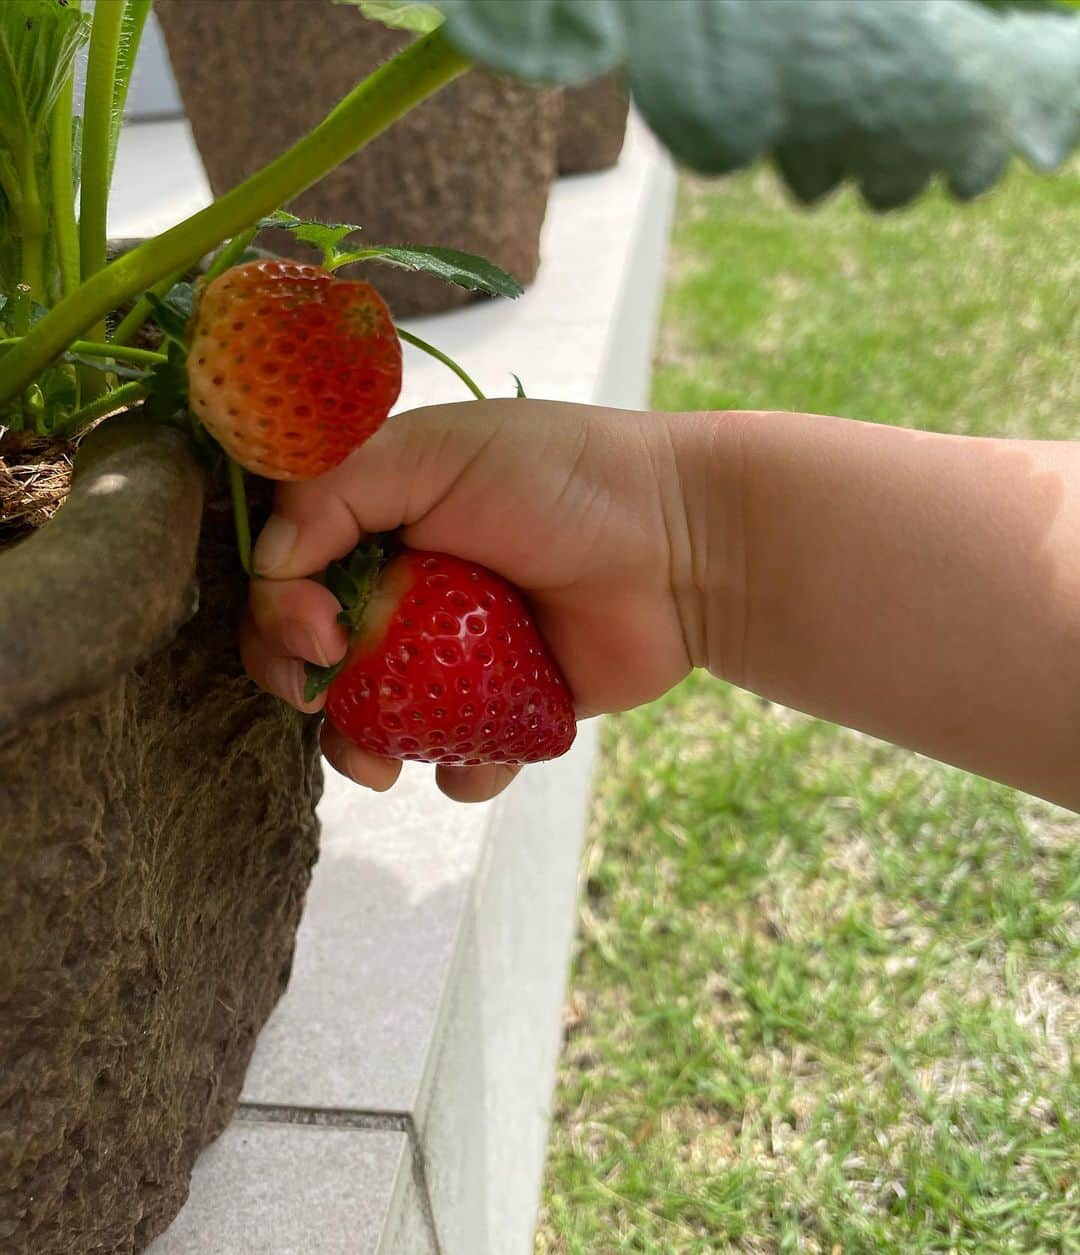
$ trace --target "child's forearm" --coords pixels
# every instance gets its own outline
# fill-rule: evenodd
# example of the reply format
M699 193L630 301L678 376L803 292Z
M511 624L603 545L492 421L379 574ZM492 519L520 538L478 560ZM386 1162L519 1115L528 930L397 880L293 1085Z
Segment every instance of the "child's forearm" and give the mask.
M1074 807L1080 806L1080 445L951 437L797 413L673 416L674 442L688 487L689 533L702 587L704 660L716 674L779 702L882 737Z

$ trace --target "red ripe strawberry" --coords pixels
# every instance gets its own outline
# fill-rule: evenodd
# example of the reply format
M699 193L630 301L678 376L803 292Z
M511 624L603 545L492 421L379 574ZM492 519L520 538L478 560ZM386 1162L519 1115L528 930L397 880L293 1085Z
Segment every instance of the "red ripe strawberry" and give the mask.
M308 479L328 471L379 428L400 393L402 349L385 304L375 289L365 282L339 279L321 267L286 261L252 261L226 271L206 287L196 311L188 363L189 400L196 415L235 460L254 473L273 479Z
M372 592L360 594L361 629L329 687L325 709L330 722L351 741L367 751L384 757L454 764L525 763L555 758L569 750L576 733L573 703L563 676L549 653L518 591L485 567L443 554L403 550L386 565ZM348 577L370 590L370 576L362 556ZM351 596L331 579L331 586L349 601Z

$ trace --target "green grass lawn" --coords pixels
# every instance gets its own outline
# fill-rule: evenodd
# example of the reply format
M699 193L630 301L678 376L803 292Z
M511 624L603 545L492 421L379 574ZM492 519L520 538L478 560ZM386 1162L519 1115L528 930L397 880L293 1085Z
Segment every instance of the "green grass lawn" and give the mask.
M583 877L581 925L537 1252L545 1252L1070 1252L1080 1251L1080 819L1049 805L695 676L656 704L608 722ZM1017 171L1003 189L964 209L935 195L897 216L871 218L847 193L809 215L794 211L768 173L682 187L656 375L655 404L669 408L795 408L967 433L1061 436L1080 433L1080 174L1048 179Z

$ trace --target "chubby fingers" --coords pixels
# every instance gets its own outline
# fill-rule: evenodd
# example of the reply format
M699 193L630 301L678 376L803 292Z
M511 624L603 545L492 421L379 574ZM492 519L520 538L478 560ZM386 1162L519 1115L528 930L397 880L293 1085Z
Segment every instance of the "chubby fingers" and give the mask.
M296 657L276 652L255 624L249 607L240 625L239 642L241 659L249 676L260 688L290 703L305 713L313 713L322 708L325 700L324 694L310 704L304 700L305 674L303 662Z
M325 722L321 734L321 744L324 756L338 772L359 784L379 792L389 790L397 782L402 766L401 762L371 754L347 740L334 726ZM500 793L516 776L518 769L496 763L473 767L442 766L437 768L436 777L440 789L452 800L466 803L487 801Z
M501 793L515 778L520 768L501 764L485 764L471 767L446 765L437 767L436 778L440 789L451 799L458 802L469 803L487 801Z
M343 657L348 645L348 631L336 620L341 607L332 593L323 585L307 579L276 581L255 579L250 586L249 603L254 623L274 652L324 666L333 665Z
M303 661L296 656L278 652L277 637L259 630L250 607L241 626L240 645L245 668L260 687L289 702L305 713L315 713L324 706L325 693L309 704L302 699L305 679ZM371 754L347 740L331 723L325 722L319 735L324 756L339 773L368 788L380 792L390 789L399 778L402 763ZM466 803L487 801L503 791L514 779L519 769L500 764L488 764L474 767L439 766L436 773L438 786L451 800Z
M373 755L350 742L330 722L324 722L321 733L321 746L324 756L338 772L359 784L379 792L389 790L397 780L401 769L401 762Z
M256 579L251 584L248 609L240 634L241 654L246 669L258 685L307 712L321 709L324 698L308 703L303 698L305 661L324 666L340 661L347 647L347 633L336 617L340 607L329 590L311 580L269 581Z

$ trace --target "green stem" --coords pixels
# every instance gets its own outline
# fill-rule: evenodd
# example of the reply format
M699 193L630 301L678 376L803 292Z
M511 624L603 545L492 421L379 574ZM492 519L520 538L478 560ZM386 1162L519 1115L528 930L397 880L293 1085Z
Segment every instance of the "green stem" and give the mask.
M205 274L205 279L208 283L217 277L235 264L247 249L258 231L253 228L233 237L219 252Z
M159 352L133 347L111 342L101 343L79 340L71 344L70 351L85 356L107 358L139 364L153 365L169 361L167 355Z
M227 459L229 480L233 509L237 545L241 563L246 574L251 577L253 573L251 531L244 479L244 471L240 465L230 457Z
M113 95L120 36L124 13L124 0L97 0L87 61L83 116L79 225L80 274L83 282L105 268L107 252L107 214L110 173L110 155ZM93 370L81 369L79 373L80 393L91 401L107 388L107 381ZM105 310L79 330L89 332L91 338L100 341L106 338ZM78 300L78 290L68 300Z
M20 338L26 335L30 328L30 290L25 284L19 283L5 310L5 318L11 328L16 334L16 338Z
M21 200L19 210L22 262L21 269L22 282L30 289L31 298L43 306L49 302L46 284L45 251L48 228L47 212L41 198L33 146L25 145L20 156Z
M316 128L276 160L205 209L170 230L127 253L93 276L71 297L61 302L35 326L29 336L0 360L0 402L12 397L70 342L107 313L168 274L195 263L225 239L244 230L300 193L385 129L400 116L465 71L470 63L448 43L441 28L409 45L361 82Z
M113 334L113 342L122 344L128 343L152 315L153 308L148 298L144 294L118 324ZM176 283L183 279L189 268L184 267L169 275L148 290L160 299L164 297Z
M135 380L96 398L69 415L62 424L57 426L52 434L59 436L74 435L81 428L100 417L110 413L146 396L148 391L148 385L140 380Z
M412 333L407 331L400 327L396 327L397 333L401 339L420 349L449 368L467 387L478 400L486 400L485 395L474 381L460 365L446 354L434 346Z
M167 355L162 353L149 350L130 347L109 342L102 343L80 340L75 340L69 347L70 352L84 356L106 358L150 365L167 362ZM17 336L0 339L0 347L17 343L22 337Z
M107 174L106 183L111 186L116 151L133 69L145 24L151 8L151 0L123 0L123 13L119 32L111 101Z
M77 287L80 279L79 260L79 238L75 212L75 190L73 164L73 72L64 84L50 118L49 151L51 196L53 219L53 231L58 258L62 296L69 296Z
M103 269L106 261L107 223L113 98L121 31L125 8L123 0L97 0L87 61L84 106L79 233L80 237L81 275L84 281ZM94 338L104 340L105 334L102 326ZM103 310L97 318L105 319Z

